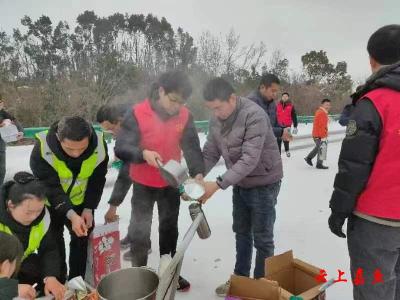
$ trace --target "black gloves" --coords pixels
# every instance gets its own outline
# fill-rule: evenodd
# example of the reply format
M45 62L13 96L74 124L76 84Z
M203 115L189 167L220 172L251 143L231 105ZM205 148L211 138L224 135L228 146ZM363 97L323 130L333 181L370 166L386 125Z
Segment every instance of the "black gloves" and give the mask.
M342 228L345 221L348 216L347 214L343 213L332 212L328 220L329 227L332 233L333 233L339 237L344 238L346 238L346 235L343 233Z

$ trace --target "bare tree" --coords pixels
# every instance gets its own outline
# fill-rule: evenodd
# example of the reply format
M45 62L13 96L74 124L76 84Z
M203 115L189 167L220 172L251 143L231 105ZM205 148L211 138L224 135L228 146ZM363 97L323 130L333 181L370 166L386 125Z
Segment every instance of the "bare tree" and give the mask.
M262 42L260 42L257 47L254 43L249 46L244 48L244 53L242 61L242 64L240 69L245 70L253 69L256 70L261 66L264 58L267 52L267 50L266 45Z
M226 49L224 55L224 73L229 76L233 76L236 70L237 66L237 62L243 54L244 53L243 48L240 52L239 45L240 37L239 35L235 33L234 29L232 28L225 38L226 45Z
M216 76L220 74L221 68L223 64L222 49L221 43L221 39L213 35L212 35L210 31L204 31L200 37L199 42L199 57L198 55L199 64L204 70L204 71L208 73L212 76Z
M286 59L282 51L278 49L277 49L272 52L269 62L268 68L268 72L272 73L285 82L289 82L290 78L288 71L289 62L287 58Z

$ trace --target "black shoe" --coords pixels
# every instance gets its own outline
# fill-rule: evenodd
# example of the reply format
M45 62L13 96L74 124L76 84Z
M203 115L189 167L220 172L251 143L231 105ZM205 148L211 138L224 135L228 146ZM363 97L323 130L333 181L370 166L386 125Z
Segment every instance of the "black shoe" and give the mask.
M309 158L308 157L304 158L304 159L308 165L313 166L312 160Z
M178 282L177 291L181 292L185 292L189 291L191 286L189 282L185 279L183 277L179 276Z
M123 254L123 259L131 262L131 266L134 267L138 267L147 266L148 259L148 255L144 253L134 253L130 250Z
M123 260L128 261L132 261L133 257L133 255L132 251L128 251L124 253L123 256Z
M286 155L289 159L291 157L291 153L288 151L286 151Z
M120 248L123 250L128 249L130 246L130 241L128 235L126 237L121 240L120 241Z
M328 166L324 166L321 162L321 164L317 164L316 167L318 169L329 169L329 167Z

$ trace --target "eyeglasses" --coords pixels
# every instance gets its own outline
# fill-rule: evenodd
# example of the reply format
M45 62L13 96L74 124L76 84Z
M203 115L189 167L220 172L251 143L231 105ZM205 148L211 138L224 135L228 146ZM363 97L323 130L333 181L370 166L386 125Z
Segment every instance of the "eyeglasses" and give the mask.
M180 104L185 104L185 101L182 96L176 93L168 93L167 96L171 102L172 102Z

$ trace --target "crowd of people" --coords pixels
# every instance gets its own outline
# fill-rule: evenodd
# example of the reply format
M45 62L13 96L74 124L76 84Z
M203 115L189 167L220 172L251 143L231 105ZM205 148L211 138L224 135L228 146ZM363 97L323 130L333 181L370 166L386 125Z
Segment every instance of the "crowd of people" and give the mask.
M271 73L263 75L257 89L246 97L238 96L229 81L219 77L211 79L203 88L203 104L212 113L206 144L201 147L193 116L185 104L192 92L190 80L184 71L170 71L161 75L151 87L147 98L136 104L105 105L97 112L97 121L105 131L112 133L116 139L114 156L122 162L104 218L107 223L118 220L117 211L130 189L133 188L131 215L127 236L121 240L121 247L129 249L122 258L131 261L132 266L146 266L152 246L150 238L154 204L158 207L160 263L171 260L177 249L179 212L181 197L179 190L170 186L160 173L159 165L172 160L180 162L184 158L187 164L190 176L203 186L204 194L198 201L205 205L218 191L232 187L233 229L236 245L236 260L233 274L251 277L253 246L256 250L253 278L262 278L265 274L265 259L274 255L274 236L275 210L283 176L281 148L283 142L286 156L290 157L289 143L297 132L297 115L289 94L284 91L279 102L274 102L280 90L280 79ZM47 131L38 133L30 158L31 173L19 172L1 186L0 197L0 299L11 299L18 296L33 300L37 293L53 295L56 300L63 299L66 280L79 276L85 277L89 235L94 227L94 214L102 198L109 162L108 149L102 132L97 132L89 122L77 115L56 121ZM374 267L380 268L386 279L383 285L354 285L354 299L398 299L400 288L399 230L400 224L399 187L399 168L400 118L400 25L390 25L377 30L368 41L368 51L373 74L352 97L351 112L347 118L347 129L339 159L339 170L336 176L330 206L332 213L328 221L331 231L340 237L347 237L342 231L343 223L348 219L347 234L353 280L358 268L362 268L372 277ZM315 114L312 136L316 146L305 158L306 163L313 166L312 159L317 156L316 169L328 169L323 164L326 154L330 100L324 98ZM221 158L225 160L226 172L214 180L204 179ZM191 283L180 275L177 287L178 291L188 291ZM229 280L216 287L218 296L225 296L229 288ZM4 152L0 142L0 179L4 178ZM64 233L66 227L70 235L69 257L67 262ZM18 124L12 116L0 109L0 118Z

